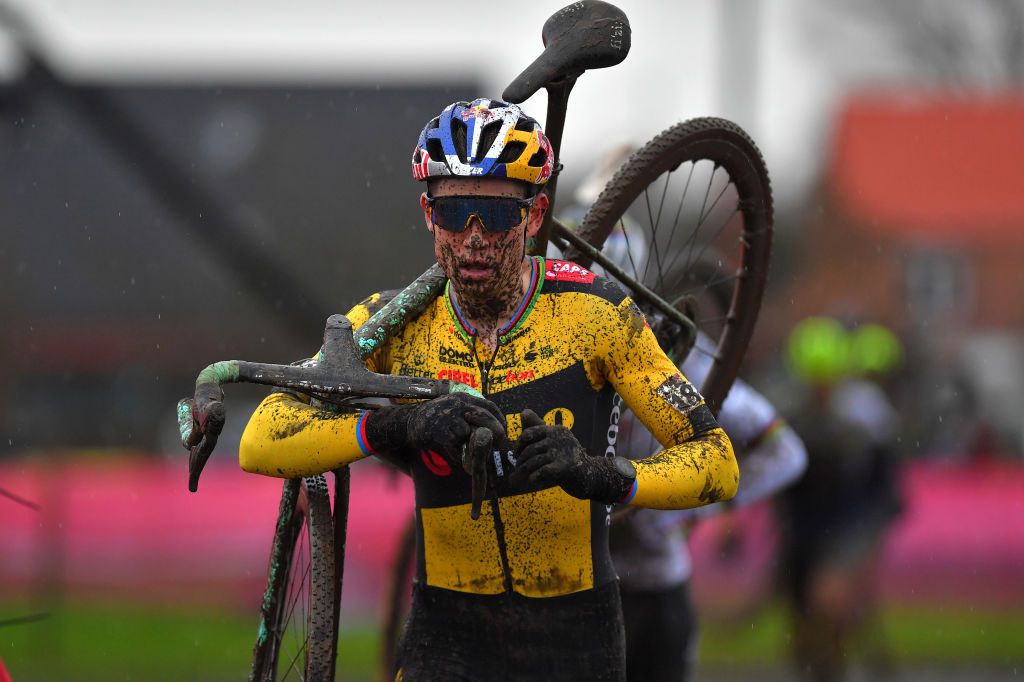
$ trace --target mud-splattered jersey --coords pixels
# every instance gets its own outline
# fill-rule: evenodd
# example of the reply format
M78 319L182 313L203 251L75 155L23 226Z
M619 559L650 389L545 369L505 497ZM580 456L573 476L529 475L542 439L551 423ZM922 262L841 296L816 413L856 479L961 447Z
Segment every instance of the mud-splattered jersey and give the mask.
M510 591L533 597L549 597L590 589L615 579L607 547L608 505L572 497L558 487L512 488L507 478L516 465L513 442L521 431L521 410L531 408L548 423L567 426L591 456L615 455L619 418L627 403L667 449L638 464L632 504L662 508L694 507L734 495L739 478L731 446L699 395L661 350L640 311L618 286L570 262L534 258L529 290L514 316L499 332L499 347L491 352L476 336L449 290L368 359L367 366L378 372L455 380L478 389L505 413L509 441L495 443L494 462L497 475L496 494L476 522L470 518L471 478L460 468L430 450L407 454L415 489L418 525L418 577L425 585L486 595ZM304 475L334 468L372 453L364 432L365 415L324 415L282 393L269 397L255 413L242 439L241 458L245 470L280 476ZM380 300L375 294L348 313L355 326L364 323Z
M806 456L798 440L794 445L787 441L777 446L766 444L783 424L774 407L759 393L743 381L737 378L723 403L718 419L738 451L743 483L732 503L737 503L746 492L747 504L775 492L798 476L806 464ZM688 580L691 572L691 561L682 526L683 519L693 519L692 512L668 512L638 509L614 523L610 531L611 553L623 590L648 591L670 589ZM625 413L621 423L618 454L633 459L641 459L661 448L656 439L631 413ZM695 384L703 384L711 370L715 342L700 332L694 349L680 367ZM762 466L750 467L753 462Z

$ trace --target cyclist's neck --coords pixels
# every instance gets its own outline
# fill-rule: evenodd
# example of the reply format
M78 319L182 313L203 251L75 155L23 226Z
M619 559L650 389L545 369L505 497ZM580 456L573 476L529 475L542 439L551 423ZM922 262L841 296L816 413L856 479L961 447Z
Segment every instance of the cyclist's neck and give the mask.
M517 273L513 272L504 277L500 277L495 280L497 286L491 287L484 291L475 291L460 286L453 280L451 284L451 294L456 301L462 315L473 329L478 340L491 350L496 349L498 344L498 332L513 318L530 289L533 265L531 258L524 258Z

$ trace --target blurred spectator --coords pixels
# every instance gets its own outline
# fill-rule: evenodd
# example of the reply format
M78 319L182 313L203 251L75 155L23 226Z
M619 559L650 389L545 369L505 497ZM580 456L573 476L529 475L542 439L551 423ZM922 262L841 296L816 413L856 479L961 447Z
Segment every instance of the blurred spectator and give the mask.
M877 609L876 568L884 534L901 509L896 484L898 461L895 444L899 428L898 416L878 382L902 362L902 345L890 331L879 325L863 325L850 333L837 321L821 317L805 319L791 332L787 351L790 369L806 388L804 399L789 420L806 445L809 457L806 475L779 497L782 588L793 613L794 658L801 680L828 681L843 679L854 634L867 634L873 644L866 661L875 667L873 679L881 679L891 667L884 649Z

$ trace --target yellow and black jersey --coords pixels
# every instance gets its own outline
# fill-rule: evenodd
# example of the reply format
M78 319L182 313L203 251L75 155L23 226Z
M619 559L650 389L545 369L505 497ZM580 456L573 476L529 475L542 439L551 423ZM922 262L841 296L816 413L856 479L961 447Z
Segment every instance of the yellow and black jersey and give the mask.
M593 457L615 454L620 414L629 406L666 449L636 464L637 481L629 503L654 508L688 508L732 497L738 484L738 472L730 443L697 392L663 353L641 312L617 285L569 262L534 258L529 291L511 321L499 331L499 346L492 352L479 342L448 289L391 341L377 350L366 362L372 370L385 373L449 379L474 387L504 411L509 441L495 443L496 505L485 504L477 522L470 518L471 479L463 470L431 451L405 453L415 485L419 544L419 581L430 586L484 595L512 591L526 596L547 597L587 590L615 579L606 544L611 507L569 496L560 487L514 488L506 482L515 465L514 442L521 431L520 411L530 407L548 423L567 426ZM373 453L364 435L365 414L330 415L309 407L287 394L273 394L261 404L247 426L240 448L241 465L247 471L286 477L324 472ZM355 326L363 324L381 301L376 293L347 314Z

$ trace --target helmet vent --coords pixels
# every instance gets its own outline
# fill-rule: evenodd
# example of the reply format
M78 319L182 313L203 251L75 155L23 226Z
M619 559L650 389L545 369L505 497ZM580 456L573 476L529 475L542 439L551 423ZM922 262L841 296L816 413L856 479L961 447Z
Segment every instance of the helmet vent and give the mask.
M438 162L445 162L445 157L442 144L440 140L436 138L427 139L426 146L427 152L431 160Z
M497 163L506 164L514 162L516 160L522 155L526 148L525 144L521 142L509 142L502 151L497 160Z
M491 147L498 135L502 126L502 121L493 121L485 125L481 131L480 140L477 153L475 160L478 163L482 161Z
M451 134L456 153L461 163L465 164L468 163L467 156L467 129L464 123L456 119L452 119L451 124Z
M547 160L547 152L542 148L532 155L532 156L529 160L527 165L531 167L542 167Z
M531 119L526 119L520 118L517 122L515 126L515 130L521 131L529 133L535 129L535 122Z

